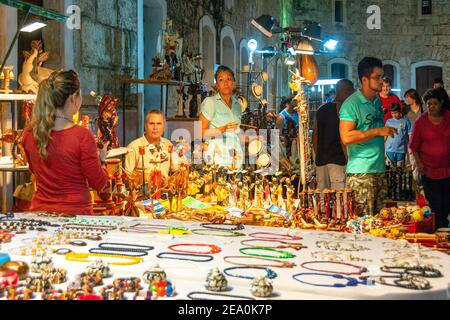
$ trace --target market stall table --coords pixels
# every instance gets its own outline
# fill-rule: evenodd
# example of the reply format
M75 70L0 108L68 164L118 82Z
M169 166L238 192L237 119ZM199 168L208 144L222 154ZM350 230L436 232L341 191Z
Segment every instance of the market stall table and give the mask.
M402 249L407 243L380 238L339 233L245 226L244 230L235 231L246 235L234 237L209 236L197 234L195 230L215 230L202 228L201 223L192 223L170 220L153 220L123 217L91 217L110 226L117 226L117 229L108 232L101 241L84 240L89 246L81 247L66 245L53 247L54 249L67 248L75 252L86 252L102 243L120 243L154 247L143 259L142 263L123 266L110 265L113 277L104 280L104 284L110 284L117 277L141 277L145 271L157 264L167 273L167 279L171 280L176 289L176 296L169 299L187 299L190 292L207 292L204 285L208 272L216 267L223 271L237 266L224 261L227 256L243 256L241 248L253 247L252 240L257 245L255 236L272 239L277 237L272 234L287 235L281 238L301 237L302 240L288 241L302 244L305 248L284 248L280 250L297 256L283 261L296 264L294 268L281 268L269 267L278 275L273 281L274 292L270 299L294 300L305 299L321 300L326 299L449 299L450 271L450 256L424 248L413 247L409 249ZM380 268L386 265L386 260L400 259L400 252L408 253L411 260L420 255L424 263L431 264L443 274L442 278L428 278L432 288L428 290L412 290L393 286L359 284L345 287L321 287L317 284L348 283L345 279L329 278L309 269L334 270L344 273L354 273L346 278L358 278L362 267L369 271L361 275L381 275ZM25 234L16 235L10 243L2 244L0 252L10 254L13 261L31 262L31 257L14 255L18 248L30 243L30 239L39 235L51 234L56 230L50 226L46 232L29 231ZM68 282L54 288L64 288L86 269L88 263L71 261L60 255L51 255L55 267L67 269ZM160 259L161 253L176 253L169 248L180 250L203 252L213 251L213 261L203 262L183 261L176 259ZM321 259L325 251L332 255L339 246L348 251L342 252L357 257L364 261L347 261L354 266L340 264L317 264L315 258ZM252 298L249 288L251 280L242 278L227 276L229 291L222 294ZM181 236L181 232L171 234L145 233L148 228L132 228L137 224L151 224L156 232L177 228L184 228L195 233ZM54 224L63 225L72 222L67 218L46 218L32 214L24 214L15 216L47 220ZM250 273L244 270L230 269L227 273L243 275ZM296 278L312 284L307 284L294 280L293 276L300 273L311 273L315 275L296 276ZM208 246L188 247L176 246L183 244L195 244ZM129 232L138 229L141 233ZM203 296L210 299L216 296ZM272 245L277 245L274 239ZM208 232L215 234L222 232ZM92 257L92 261L99 258ZM235 262L244 262L231 259ZM257 249L253 253L259 253Z

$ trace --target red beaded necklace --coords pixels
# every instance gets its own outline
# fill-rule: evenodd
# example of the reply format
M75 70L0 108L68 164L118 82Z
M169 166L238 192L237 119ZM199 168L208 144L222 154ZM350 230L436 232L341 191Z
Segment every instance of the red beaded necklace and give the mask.
M271 240L275 241L282 240L290 240L294 241L297 240L301 240L304 238L297 236L293 236L286 234L280 234L264 232L260 232L258 233L253 233L249 235L250 237L258 239L267 240Z
M207 244L177 244L171 246L167 247L172 251L180 253L195 254L216 254L222 252L221 248L215 245ZM211 249L207 252L203 251L189 251L185 250L175 249L177 247L208 247Z

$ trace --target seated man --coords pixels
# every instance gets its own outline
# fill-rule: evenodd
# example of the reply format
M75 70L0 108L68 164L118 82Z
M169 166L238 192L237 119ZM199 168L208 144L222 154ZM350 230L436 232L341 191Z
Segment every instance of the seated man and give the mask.
M145 121L145 134L131 143L128 147L130 151L127 155L125 161L125 170L130 173L132 173L138 170L142 172L143 168L145 168L146 181L153 170L160 170L165 178L167 178L171 169L176 171L176 168L171 167L172 163L171 158L171 154L173 150L173 146L170 141L162 137L165 130L165 119L163 113L157 110L152 110L147 115ZM144 152L143 158L140 152L141 147Z

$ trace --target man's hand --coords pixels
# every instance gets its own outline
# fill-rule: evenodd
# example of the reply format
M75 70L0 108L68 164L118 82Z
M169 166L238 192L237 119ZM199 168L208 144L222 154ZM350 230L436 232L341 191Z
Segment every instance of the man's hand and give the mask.
M223 127L224 129L223 133L228 132L234 132L238 129L239 125L239 123L237 122L233 122L228 124Z
M379 128L378 131L378 136L387 137L394 137L398 132L396 128L390 127L385 127L383 128Z

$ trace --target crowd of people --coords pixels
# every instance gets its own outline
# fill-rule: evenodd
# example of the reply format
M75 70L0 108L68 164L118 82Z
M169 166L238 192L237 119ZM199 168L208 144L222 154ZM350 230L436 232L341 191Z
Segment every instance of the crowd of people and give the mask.
M361 89L354 92L353 85L349 80L341 80L336 87L336 95L333 102L328 102L318 109L313 137L317 178L319 188L339 189L343 186L354 189L357 193L358 213L371 215L381 210L387 197L387 188L386 167L390 165L405 168L406 164L411 168L416 185L422 187L431 208L436 215L436 228L449 227L448 217L450 213L450 198L448 194L450 187L450 101L441 79L436 79L432 87L422 98L416 89L407 90L404 96L406 103L402 102L391 90L392 80L383 76L383 64L378 58L366 57L357 65Z
M391 92L392 81L384 76L382 63L378 58L366 57L358 65L360 89L355 90L355 84L345 79L336 84L336 90L318 111L315 120L313 139L318 189L334 189L351 188L357 192L357 207L359 214L373 215L383 208L387 193L386 165L411 166L417 185L421 185L435 215L437 227L447 227L450 210L450 199L447 195L450 187L450 100L440 79L436 80L434 86L422 98L415 88L405 92L405 104ZM31 171L35 177L37 191L33 198L31 209L70 214L93 214L92 201L89 189L100 191L107 185L108 175L105 169L106 149L98 150L94 136L88 129L74 125L73 116L78 112L82 102L79 77L74 71L58 71L41 83L31 126L25 131L23 144ZM217 70L216 77L218 93L203 102L200 116L203 139L209 143L210 158L214 158L217 152L224 158L236 159L235 155L226 151L240 145L238 132L241 124L242 109L233 93L236 84L233 70L223 66ZM131 151L126 157L125 169L130 172L142 169L148 175L153 161L149 158L155 149L166 155L160 159L160 168L164 176L177 169L180 160L173 151L173 143L162 137L165 130L165 117L160 111L151 111L146 117L144 135L128 145ZM281 111L276 126L282 133L281 138L282 150L292 146L285 144L285 138L298 131L299 122L296 101L292 96L285 101L285 109ZM223 146L221 142L225 140L233 146Z

